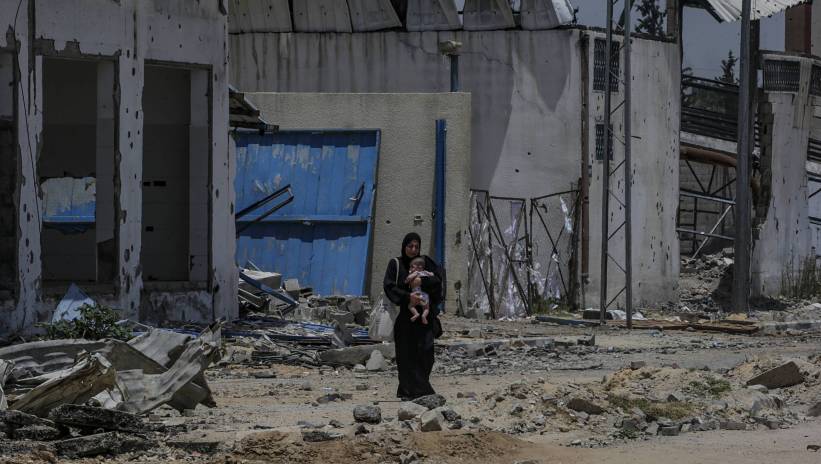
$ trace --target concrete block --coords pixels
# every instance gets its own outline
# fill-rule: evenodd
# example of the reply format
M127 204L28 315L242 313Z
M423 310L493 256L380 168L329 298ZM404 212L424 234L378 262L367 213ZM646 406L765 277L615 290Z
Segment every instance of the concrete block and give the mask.
M352 32L351 19L346 0L303 0L293 2L293 24L295 32Z
M229 9L229 33L235 33L292 32L291 14L288 0L230 0Z
M64 404L54 409L49 412L49 418L58 424L89 429L97 429L99 428L110 431L139 432L144 429L141 419L136 415L120 411L95 407L71 404Z
M350 18L353 31L360 32L374 31L402 27L402 24L390 0L348 0L348 4L350 12Z
M421 415L420 419L421 423L420 431L424 432L437 431L441 431L445 422L444 416L437 410L429 410Z
M787 387L803 383L805 379L799 368L794 362L790 361L780 366L765 372L749 380L745 385L762 385L770 389L774 389Z
M573 21L573 7L568 0L522 0L520 11L520 19L522 29L529 30L542 30L553 29L562 25L569 24Z
M372 351L379 350L385 358L391 359L395 358L395 348L393 344L376 344L374 345L368 345L356 346L338 349L327 350L320 353L319 357L321 362L326 364L352 366L359 364L365 364L367 360L371 355Z
M116 432L106 432L108 433L97 434L64 440L54 443L59 455L65 457L73 459L84 457L90 457L102 455L114 455L127 452L147 449L156 445L156 443L137 436L130 435L126 435Z
M465 30L498 30L507 29L515 27L515 22L510 5L507 0L466 0L463 13L463 26Z
M461 25L455 5L452 0L408 0L406 18L406 29L409 31L424 31L455 30L460 29Z
M582 412L593 415L603 414L605 410L601 407L590 401L580 398L573 398L567 403L567 408L578 412Z

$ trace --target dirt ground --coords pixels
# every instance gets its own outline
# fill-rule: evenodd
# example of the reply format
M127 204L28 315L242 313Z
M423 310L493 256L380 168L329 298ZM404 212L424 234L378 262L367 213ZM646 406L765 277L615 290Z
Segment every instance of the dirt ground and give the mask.
M819 462L821 455L807 447L821 444L821 429L817 419L804 414L810 404L821 399L819 351L821 336L809 334L785 337L743 336L689 332L630 331L607 328L586 329L520 322L483 322L447 319L445 343L472 342L521 337L549 337L570 342L564 351L503 347L490 356L464 356L439 348L432 384L461 418L459 425L437 432L423 432L397 419L400 402L394 397L397 384L395 366L389 361L384 371L275 364L231 364L208 369L207 376L218 406L212 409L201 407L183 414L166 407L153 412L148 421L187 431L169 436L162 446L143 452L76 462L178 462L387 463L651 463L662 462L693 463L790 463ZM746 430L687 431L675 436L622 433L618 423L630 416L629 405L616 407L616 396L649 398L657 408L669 407L663 397L675 389L687 397L677 405L694 417L739 421ZM741 410L749 392L744 385L748 377L788 359L799 359L808 379L801 385L768 392L782 404L763 422L756 422ZM383 423L362 427L354 422L352 411L356 404L380 406ZM579 397L604 406L607 411L600 415L577 413L567 408L566 399ZM320 430L339 435L339 439L314 443L302 440L304 430ZM46 452L16 456L0 462L56 462L52 455ZM578 337L595 334L595 347L570 346ZM350 398L322 403L319 398L335 392ZM720 378L723 388L713 391L698 388Z

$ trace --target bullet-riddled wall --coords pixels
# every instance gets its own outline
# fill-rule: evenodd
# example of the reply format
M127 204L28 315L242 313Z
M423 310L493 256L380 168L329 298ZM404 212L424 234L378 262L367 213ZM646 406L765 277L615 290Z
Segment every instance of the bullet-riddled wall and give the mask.
M589 222L586 233L587 256L589 274L577 278L586 284L583 304L596 305L600 225L594 218L600 217L601 194L596 192L601 163L595 162L595 124L602 119L602 92L593 92L594 62L593 40L603 34L578 28L535 31L526 30L326 33L239 32L231 35L231 82L244 92L440 92L450 89L450 62L439 53L438 43L449 39L463 43L459 58L461 89L471 94L471 188L491 191L494 196L528 198L577 189L586 171L590 173ZM633 42L634 218L634 266L636 277L635 300L649 306L675 300L678 275L678 244L675 233L676 206L678 201L679 59L675 43L636 38ZM619 211L614 207L613 230L618 223ZM619 278L614 270L611 284L619 287ZM271 115L275 122L288 115ZM547 240L539 248L551 250Z
M456 282L464 283L466 251L469 245L464 238L468 216L471 140L470 133L471 102L469 93L400 94L258 93L246 95L261 111L263 119L277 122L282 130L335 128L354 129L380 129L380 134L375 211L369 281L370 297L377 297L381 291L385 269L390 259L399 255L403 236L412 231L421 234L423 252L433 256L434 165L436 154L436 119L447 120L446 151L446 228L445 251L448 286L447 312L456 310Z
M0 0L0 81L16 74L10 95L0 90L0 126L14 128L0 135L0 146L11 137L16 167L13 177L14 238L3 232L3 244L14 243L12 251L2 245L3 261L15 260L14 270L4 266L0 295L0 334L24 331L49 317L68 284L75 281L97 301L123 310L123 316L157 322L172 319L210 321L222 316L233 317L237 311L233 211L230 201L233 182L228 146L227 13L222 2L192 2L180 0L121 0L116 2L83 0ZM174 250L182 269L170 278L151 279L142 259L147 244L161 245L166 235L161 228L169 224L187 238ZM144 176L148 151L155 157L178 160L181 184L161 170L150 178ZM145 77L160 70L173 70L179 82L170 96ZM164 201L167 196L144 194L149 190L173 189L176 203ZM73 118L71 99L82 99L87 108ZM71 260L82 260L82 272L72 272Z

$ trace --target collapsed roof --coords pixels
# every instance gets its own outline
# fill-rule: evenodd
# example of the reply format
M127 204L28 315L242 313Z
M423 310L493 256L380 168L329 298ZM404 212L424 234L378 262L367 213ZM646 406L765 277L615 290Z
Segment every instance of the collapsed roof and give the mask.
M741 19L743 0L686 0L686 5L706 9L720 22L731 22ZM809 0L752 0L752 12L751 19L756 20L764 17L768 17L785 10L790 7L809 2Z

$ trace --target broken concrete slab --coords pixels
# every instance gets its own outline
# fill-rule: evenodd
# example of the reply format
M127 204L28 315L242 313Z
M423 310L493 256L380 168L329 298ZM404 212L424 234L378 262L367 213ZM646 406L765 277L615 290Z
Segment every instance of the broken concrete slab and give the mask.
M87 429L102 429L108 431L139 432L145 428L141 420L138 416L126 412L73 404L66 404L53 409L49 414L49 418L57 424Z
M413 402L404 402L400 404L398 412L398 419L403 421L408 420L414 419L429 410L427 407Z
M395 359L395 349L394 344L379 344L355 346L344 348L327 350L319 354L319 359L323 364L334 365L338 365L352 367L358 364L365 364L374 350L379 350L385 359Z
M763 385L769 389L783 388L792 386L805 382L804 376L795 362L791 361L767 371L746 382L746 385Z
M110 454L113 455L129 452L145 450L157 445L153 441L140 437L132 435L128 435L117 432L107 432L103 433L62 440L54 443L57 452L60 456L72 459Z
M578 412L582 412L593 415L598 415L604 413L605 409L598 405L588 400L581 398L572 398L567 404L567 408Z
M434 409L428 411L424 413L420 416L420 420L421 424L420 429L422 432L441 431L445 422L444 417L440 411Z
M13 435L15 439L39 441L52 441L62 437L62 432L56 428L44 425L29 425L27 426L21 427L14 430Z
M44 417L52 409L60 405L68 403L84 403L94 396L103 391L114 387L116 379L116 371L105 357L97 353L85 356L72 367L59 372L57 376L39 385L16 399L11 405L14 409Z
M20 411L16 410L8 410L0 412L0 422L4 423L11 429L33 425L40 425L53 427L56 425L53 421Z

